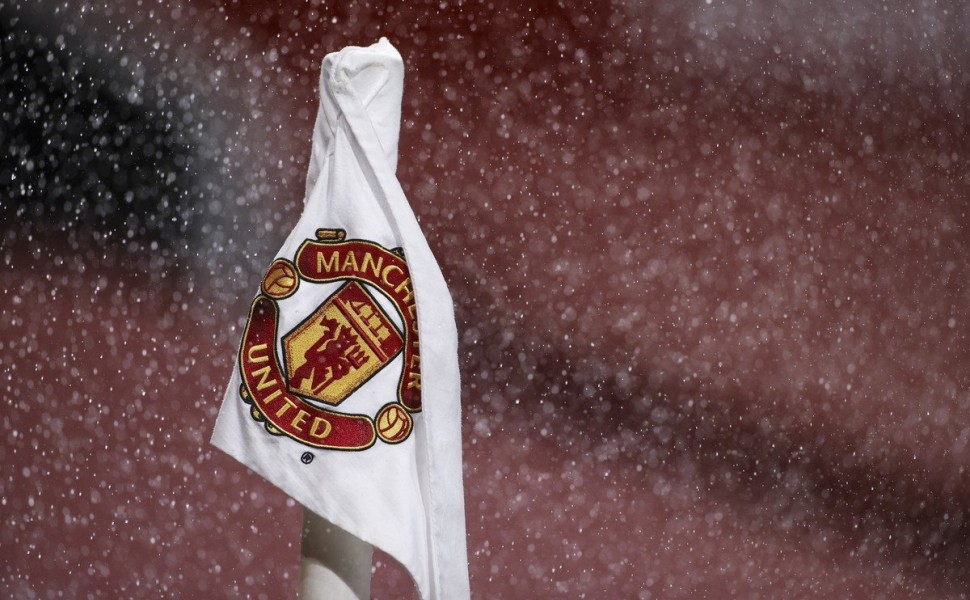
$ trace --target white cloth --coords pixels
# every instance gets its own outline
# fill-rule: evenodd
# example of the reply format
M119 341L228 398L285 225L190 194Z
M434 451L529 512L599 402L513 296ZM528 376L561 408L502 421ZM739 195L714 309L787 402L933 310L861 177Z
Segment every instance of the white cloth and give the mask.
M264 477L312 511L392 556L410 571L423 598L455 600L469 597L462 482L460 391L453 303L442 275L395 175L403 85L403 61L394 47L384 39L368 48L350 47L324 57L320 86L321 104L314 132L304 213L276 257L299 270L298 287L286 296L290 279L273 289L269 272L256 301L211 442ZM336 388L337 362L314 362L326 348L297 340L301 326L321 315L341 290L359 283L376 303L362 309L372 316L368 326L386 336L391 321L406 345L414 340L408 335L408 311L416 325L420 349L411 354L388 341L397 354L375 373L357 377L358 387L334 406L296 391ZM365 450L313 447L307 443L343 443L336 413L356 415L365 439L367 427L391 436L391 442L377 435ZM346 240L364 240L376 249L368 267L361 246L311 246L320 230L342 230ZM377 415L392 404L391 417L407 408L414 427L402 441L393 437L398 428L381 428ZM345 369L378 364L377 353L364 357L364 333L358 324L358 346L338 357ZM256 343L259 326L267 330L275 317L273 357ZM401 249L410 276L410 289L401 282L401 273L385 250ZM420 411L410 395L417 368L408 369L407 360L420 365ZM311 272L333 277L325 281L311 281L302 275ZM292 367L298 363L313 366L295 375ZM373 315L375 306L386 316L383 325ZM273 359L278 371L260 370ZM299 252L319 252L301 261ZM362 277L335 277L353 272ZM414 307L405 305L412 292ZM285 381L271 380L275 372Z

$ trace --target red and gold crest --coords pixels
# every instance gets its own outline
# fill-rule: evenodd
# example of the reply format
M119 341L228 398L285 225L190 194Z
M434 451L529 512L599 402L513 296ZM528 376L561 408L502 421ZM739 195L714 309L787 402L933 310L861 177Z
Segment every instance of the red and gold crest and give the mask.
M282 338L290 392L336 406L394 358L403 349L404 339L389 318L361 284L353 281L345 284L301 324Z
M413 428L412 414L420 411L420 370L416 309L408 268L401 253L364 240L346 240L343 230L320 229L315 240L305 240L292 260L278 259L268 269L252 307L240 349L241 397L251 405L252 418L264 423L269 433L287 436L308 446L358 451L372 446L378 438L391 445L406 440ZM403 365L396 389L389 394L388 401L374 416L331 410L349 399L355 392L403 353ZM302 283L343 283L293 329L279 337L279 301L292 296ZM404 327L400 328L383 306L390 305ZM277 352L277 339L281 341L282 361ZM384 297L383 303L374 294Z

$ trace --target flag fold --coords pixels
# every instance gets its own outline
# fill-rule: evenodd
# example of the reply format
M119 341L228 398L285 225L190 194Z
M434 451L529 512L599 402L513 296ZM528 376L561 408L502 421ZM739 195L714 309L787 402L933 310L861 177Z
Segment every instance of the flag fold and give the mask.
M313 134L304 213L267 270L250 310L234 369L211 442L271 482L313 512L392 556L410 571L423 599L454 599L469 597L462 481L459 372L453 304L443 276L396 177L403 85L403 62L397 50L384 38L370 47L350 47L324 57L320 83L320 105Z

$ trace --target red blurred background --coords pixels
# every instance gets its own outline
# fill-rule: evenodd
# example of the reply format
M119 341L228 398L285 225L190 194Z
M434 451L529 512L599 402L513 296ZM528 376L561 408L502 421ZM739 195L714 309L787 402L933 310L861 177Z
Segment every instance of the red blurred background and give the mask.
M405 58L406 82L399 175L456 297L464 384L465 483L471 584L475 598L963 598L970 587L970 483L964 467L970 455L970 265L968 261L968 8L958 2L626 2L578 4L470 2L327 4L317 1L3 2L5 146L0 330L4 441L0 449L0 592L13 597L290 597L297 588L300 506L207 444L252 291L301 208L320 61L327 52L388 36ZM399 565L377 555L373 597L413 598L413 586Z

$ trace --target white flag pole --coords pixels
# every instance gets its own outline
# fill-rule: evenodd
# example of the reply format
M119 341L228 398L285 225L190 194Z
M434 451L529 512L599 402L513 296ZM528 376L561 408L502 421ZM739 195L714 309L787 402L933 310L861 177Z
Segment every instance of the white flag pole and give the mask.
M373 547L308 510L304 509L299 598L303 600L368 600L370 596Z
M361 160L374 176L373 192L391 220L391 224L408 260L417 306L418 329L422 334L422 364L434 365L434 369L422 377L422 399L428 409L423 412L425 440L423 450L428 469L419 475L427 477L426 495L431 552L431 598L449 600L465 599L470 596L464 521L464 503L462 481L460 392L456 327L453 312L453 302L442 274L395 174L395 166L388 161L379 136L368 116L366 99L360 97L339 62L344 57L338 54L330 83L350 136L360 150ZM393 54L400 65L401 57L385 37L374 46ZM429 389L435 400L428 403Z

